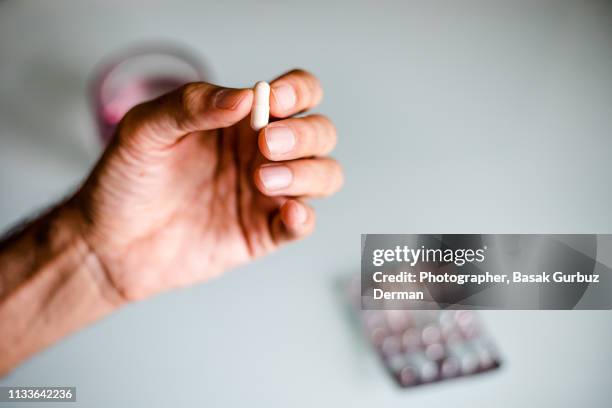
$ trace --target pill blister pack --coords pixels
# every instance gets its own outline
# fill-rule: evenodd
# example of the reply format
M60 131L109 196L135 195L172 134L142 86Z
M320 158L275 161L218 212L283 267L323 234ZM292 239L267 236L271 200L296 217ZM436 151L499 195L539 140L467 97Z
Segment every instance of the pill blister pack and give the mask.
M374 347L387 369L401 387L410 387L487 372L500 367L501 362L497 348L486 331L476 312L468 310L362 310L359 300L359 292L354 289L355 282L351 282L352 303L358 315L368 340Z

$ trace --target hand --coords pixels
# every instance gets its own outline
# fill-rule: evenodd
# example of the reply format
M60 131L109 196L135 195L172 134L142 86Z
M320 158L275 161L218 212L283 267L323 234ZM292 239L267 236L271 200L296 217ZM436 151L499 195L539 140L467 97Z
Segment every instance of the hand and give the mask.
M329 119L320 115L291 118L297 113L313 108L321 100L322 92L318 80L306 71L294 70L271 82L271 115L278 119L257 133L250 129L248 117L253 99L251 89L227 89L204 83L193 83L155 100L133 108L121 122L116 136L84 185L71 201L83 220L81 234L97 258L112 288L126 301L137 300L163 290L206 280L230 268L271 252L284 243L305 236L313 230L316 214L304 202L305 198L331 195L340 188L343 178L339 164L326 156L335 145L336 131Z

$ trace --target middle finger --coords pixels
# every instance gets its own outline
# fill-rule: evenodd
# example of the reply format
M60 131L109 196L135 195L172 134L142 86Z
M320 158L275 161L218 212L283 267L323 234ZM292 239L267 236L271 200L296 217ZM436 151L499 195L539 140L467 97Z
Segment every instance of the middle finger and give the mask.
M314 156L325 156L335 147L337 136L336 129L330 120L324 116L316 114L299 118L292 118L273 122L260 131L258 141L261 153L268 159L272 161L290 160Z

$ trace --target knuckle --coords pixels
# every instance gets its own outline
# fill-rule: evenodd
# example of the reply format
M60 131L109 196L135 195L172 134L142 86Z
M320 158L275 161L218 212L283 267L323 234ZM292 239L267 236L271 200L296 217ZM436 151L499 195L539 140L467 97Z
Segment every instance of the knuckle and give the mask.
M330 166L330 174L328 178L329 182L327 191L330 193L334 193L340 189L344 183L344 174L342 166L334 159L328 159Z
M322 91L320 83L318 79L314 76L310 76L307 80L304 81L304 85L309 96L309 104L312 105L318 104L322 97Z
M308 90L310 96L310 100L311 104L318 104L321 100L323 96L323 92L321 84L318 78L310 74L306 79L305 84Z
M193 114L197 105L199 100L202 99L198 97L201 95L201 85L194 83L190 83L181 87L179 92L180 100L179 99L181 109L184 113L188 115Z
M321 87L321 83L318 78L314 77L312 77L312 81L309 82L309 89L313 104L318 104L323 98L323 88Z
M118 125L116 132L117 136L120 140L124 140L140 133L141 129L143 125L142 116L142 112L145 108L145 104L140 104L133 107L123 116Z
M321 124L326 125L330 120L328 117L322 114L316 113L315 113L308 116L309 120L318 124Z
M287 73L287 75L294 75L299 77L312 76L309 72L304 69L296 67L297 68L294 68Z
M321 183L325 183L328 181L325 172L324 166L321 165L321 161L317 159L305 159L300 162L302 163L299 167L299 175L310 182L316 184Z
M320 124L319 121L309 117L306 121L305 119L305 123L304 125L308 132L309 138L313 141L314 145L318 144L318 140L322 129Z
M128 132L136 126L137 120L138 110L140 109L140 105L137 105L128 110L121 119L118 125L118 129L123 132Z
M338 137L337 130L334 124L330 121L329 124L330 128L328 140L328 144L326 152L327 153L331 152L336 146L337 145Z
M323 93L320 81L315 75L308 71L300 68L295 68L286 75L289 77L293 77L295 80L296 91L300 94L302 100L308 105L313 105L318 103L322 99Z
M331 133L336 134L337 132L337 130L332 120L326 116L322 115L320 115L321 121L326 127L328 132Z
M338 174L340 170L338 164L332 159L315 159L308 162L309 165L307 169L309 174L317 175L313 179L318 187L318 191L317 195L324 196L331 194L337 190L339 182Z
M344 186L345 182L345 175L344 170L342 166L338 164L338 175L337 190L339 190Z
M213 87L208 84L195 82L184 85L177 91L178 99L177 103L178 107L178 112L175 113L178 126L190 126L190 125L206 107L209 98L208 97Z
M334 124L328 117L318 114L311 115L313 130L316 134L318 154L326 154L333 150L336 144L337 136L337 132Z

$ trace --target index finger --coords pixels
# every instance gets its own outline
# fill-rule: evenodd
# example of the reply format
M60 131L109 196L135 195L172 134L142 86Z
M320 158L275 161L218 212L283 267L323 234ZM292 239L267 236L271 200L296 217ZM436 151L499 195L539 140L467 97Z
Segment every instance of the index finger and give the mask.
M284 118L314 107L322 100L323 92L319 81L315 76L308 72L300 69L296 69L289 72L272 81L271 84L270 113L273 117Z

